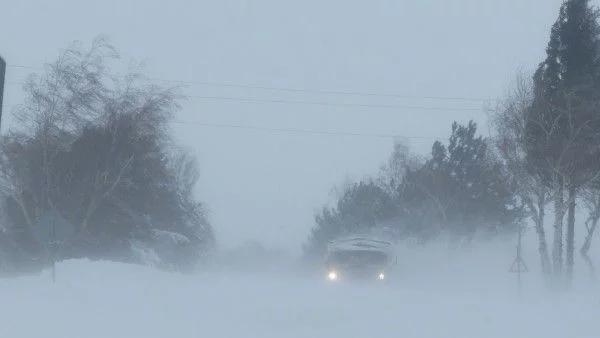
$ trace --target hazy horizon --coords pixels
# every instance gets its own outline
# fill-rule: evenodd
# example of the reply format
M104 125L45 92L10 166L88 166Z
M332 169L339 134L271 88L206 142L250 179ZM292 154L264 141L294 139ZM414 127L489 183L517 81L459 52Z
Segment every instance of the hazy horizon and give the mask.
M561 1L485 2L471 0L415 2L378 1L369 3L304 1L300 3L283 3L275 1L168 2L148 1L86 3L62 0L49 3L41 1L15 1L4 4L0 29L8 33L0 37L1 52L10 66L40 67L58 56L60 50L77 39L88 46L97 35L106 34L122 54L124 60L144 61L148 75L157 79L208 82L213 85L190 84L185 93L193 97L185 102L173 128L176 138L186 146L194 149L200 162L201 178L197 191L200 199L208 205L220 247L232 248L248 240L258 240L269 246L299 251L313 224L314 211L331 200L332 189L348 180L375 174L392 151L393 138L318 134L242 129L235 126L349 133L410 136L411 147L416 153L427 154L435 138L447 139L453 119L463 123L472 118L479 123L479 133L488 134L484 103L502 96L520 69L533 69L541 59ZM10 108L20 102L23 93L19 85L34 69L9 67L7 72L2 132L10 127ZM213 83L414 96L409 98L307 93L214 85ZM266 102L249 102L242 99L286 101L322 101L356 105L336 106ZM378 108L372 105L393 105L444 109ZM442 101L439 97L463 97L473 101ZM481 111L460 111L475 108Z

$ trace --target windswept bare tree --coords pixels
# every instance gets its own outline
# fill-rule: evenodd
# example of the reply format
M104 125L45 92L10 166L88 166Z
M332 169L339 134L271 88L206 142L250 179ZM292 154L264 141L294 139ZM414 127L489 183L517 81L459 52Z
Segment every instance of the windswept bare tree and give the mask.
M11 213L14 226L29 229L38 226L37 221L43 213L55 209L76 227L78 235L73 244L76 250L87 252L92 244L97 252L109 250L111 246L143 241L151 247L164 246L165 233L188 251L210 242L214 239L201 204L194 201L193 190L199 175L194 158L183 152L171 153L175 147L169 134L168 124L178 106L177 88L163 88L152 84L136 71L120 77L110 73L109 62L118 60L118 55L106 39L99 38L88 51L75 44L62 53L57 61L47 66L44 75L31 77L25 86L26 100L15 112L19 127L4 138L0 159L0 171L5 201L15 206Z
M551 199L551 191L545 182L545 169L528 160L527 143L527 120L530 116L529 110L533 108L534 93L533 84L526 74L522 73L517 76L516 85L493 114L493 123L497 132L496 147L508 171L511 180L515 183L516 193L525 207L525 211L533 221L538 238L538 249L542 271L546 281L550 281L552 277L552 264L550 259L544 224L544 220L546 213L546 207Z

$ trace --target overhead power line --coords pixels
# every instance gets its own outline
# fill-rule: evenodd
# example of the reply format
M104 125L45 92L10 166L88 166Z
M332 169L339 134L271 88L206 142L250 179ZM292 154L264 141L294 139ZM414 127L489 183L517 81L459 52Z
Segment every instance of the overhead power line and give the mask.
M355 91L333 90L310 89L304 88L295 88L247 84L204 81L180 80L159 78L153 77L148 77L149 80L192 85L197 85L219 87L227 87L253 89L286 92L308 93L351 96L374 97L402 98L415 99L423 99L434 100L453 101L481 102L497 101L494 99L488 99L471 97L451 96L426 96L392 93L385 93L365 92ZM36 70L44 70L40 67L18 65L12 65L8 67Z
M364 108L398 109L426 110L435 111L462 111L481 112L484 110L480 108L448 107L435 106L408 105L386 104L353 103L334 102L326 101L289 100L277 99L264 99L243 97L225 96L213 96L191 95L185 95L184 98L188 98L202 100L213 100L220 101L239 102L257 104L271 103L278 104L303 105L326 106L330 106Z
M230 87L276 91L288 92L309 93L336 95L361 96L366 97L380 97L399 98L422 99L437 100L458 101L481 102L491 101L489 99L462 97L438 96L423 96L403 94L383 93L348 91L320 90L318 89L291 88L287 87L275 87L259 85L230 83L210 82L176 80L170 80L155 78L150 78L151 80L176 83L224 87Z
M408 136L396 134L368 133L356 132L343 132L320 130L285 128L280 128L229 124L217 124L187 121L173 121L170 123L177 124L195 126L220 128L231 129L238 129L251 130L265 132L295 133L302 134L313 134L337 136L349 136L373 138L397 138L418 139L439 140L439 138L427 136L420 136L416 135L412 136Z
M227 129L250 130L264 132L287 133L320 135L341 136L347 136L371 138L404 138L409 139L436 140L440 140L439 137L416 135L410 135L410 136L398 134L384 133L349 132L306 129L283 128L233 124L227 124L205 123L197 121L191 121L173 120L168 123L180 125L203 127L207 127Z
M272 99L263 99L243 97L225 96L212 96L190 95L185 95L184 98L188 98L202 100L210 100L236 102L258 104L271 103L278 104L301 105L326 106L332 106L353 108L370 108L393 109L406 109L419 110L442 111L460 111L483 112L482 108L449 107L435 106L408 105L386 104L353 103L321 101L294 100Z
M7 65L7 68L20 68L25 69L38 70L42 70L45 69L41 67L25 66L21 65L17 65L11 64L12 65Z
M436 107L402 105L371 104L349 103L342 103L323 101L288 100L270 99L260 99L236 97L208 96L204 96L190 95L189 98L212 100L218 100L233 101L251 103L277 103L286 104L309 105L331 106L352 107L384 108L389 109L408 109L431 110L454 111L476 111L480 112L483 110L479 108L468 108Z
M210 100L236 102L240 102L256 104L272 103L279 104L304 105L327 106L366 108L399 109L425 110L436 111L460 111L483 112L482 108L449 107L435 106L409 105L387 104L361 103L347 103L341 102L319 101L297 100L269 99L252 98L246 97L222 96L184 95L184 98L188 98L202 100ZM13 82L8 84L17 84Z

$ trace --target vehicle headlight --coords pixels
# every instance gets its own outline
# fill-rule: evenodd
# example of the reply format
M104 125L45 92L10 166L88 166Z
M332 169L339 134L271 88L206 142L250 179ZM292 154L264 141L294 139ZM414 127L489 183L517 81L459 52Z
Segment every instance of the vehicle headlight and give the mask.
M328 278L330 280L337 280L338 276L336 272L335 271L331 271L330 273L329 271Z
M383 280L385 279L385 275L383 272L379 274L378 277L379 280Z

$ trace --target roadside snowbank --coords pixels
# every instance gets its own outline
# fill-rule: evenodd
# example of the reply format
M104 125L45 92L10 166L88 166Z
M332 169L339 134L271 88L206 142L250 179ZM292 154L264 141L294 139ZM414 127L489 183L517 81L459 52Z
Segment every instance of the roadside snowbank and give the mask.
M204 273L194 276L167 273L132 265L82 260L61 262L57 268L57 283L52 285L48 270L39 275L0 280L0 337L21 338L120 338L255 337L259 338L278 337L344 337L392 337L531 338L598 337L597 319L600 306L598 290L590 287L568 294L550 296L537 289L531 274L524 277L524 300L519 300L515 291L514 277L506 272L511 259L511 249L490 254L455 256L439 261L446 251L413 253L413 260L405 260L406 278L386 288L376 288L358 285L327 285L324 280L300 277L289 274L247 274L231 271Z

